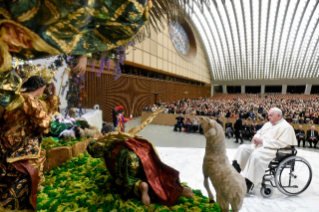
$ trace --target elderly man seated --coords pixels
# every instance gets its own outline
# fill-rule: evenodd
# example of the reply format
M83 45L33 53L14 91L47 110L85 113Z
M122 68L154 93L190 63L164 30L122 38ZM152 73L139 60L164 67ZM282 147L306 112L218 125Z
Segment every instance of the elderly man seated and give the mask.
M303 142L303 147L305 147L305 140L306 142L305 132L302 128L302 125L299 125L299 129L295 131L297 140L298 142L298 147L300 147L300 144L302 140Z
M276 153L277 149L288 147L295 145L297 145L297 141L293 127L282 118L282 111L278 108L271 108L268 113L268 117L269 121L256 133L252 140L253 144L240 145L234 158L233 165L235 169L239 172L243 170L242 174L246 179L247 189L247 193L251 193L250 192L256 184L262 181L262 178L271 160L275 158Z
M314 147L315 149L318 142L318 131L315 130L315 126L311 126L311 129L307 131L307 139L310 145L310 148L312 148L312 144L314 144Z

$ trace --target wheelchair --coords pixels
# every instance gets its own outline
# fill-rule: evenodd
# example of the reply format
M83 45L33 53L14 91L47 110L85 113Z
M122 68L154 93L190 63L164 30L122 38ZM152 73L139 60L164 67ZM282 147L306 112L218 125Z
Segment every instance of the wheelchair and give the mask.
M305 191L309 186L311 182L312 178L312 169L308 161L302 157L296 156L297 150L293 147L287 148L278 149L276 153L276 157L270 162L263 178L260 192L263 197L268 198L272 196L274 192L274 186L282 193L286 195L293 196L298 195ZM269 184L265 183L269 182Z

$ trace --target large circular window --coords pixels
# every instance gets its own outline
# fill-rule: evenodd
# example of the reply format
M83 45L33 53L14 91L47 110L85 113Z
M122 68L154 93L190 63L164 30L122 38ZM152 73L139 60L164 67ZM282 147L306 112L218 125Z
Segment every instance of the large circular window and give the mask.
M171 22L170 25L170 36L172 40L173 44L178 52L185 55L188 53L189 53L190 47L190 43L186 32L182 26L177 22Z
M174 47L181 57L188 61L192 61L195 59L196 55L196 41L191 29L191 28L186 21L181 21L183 22L170 22L169 27L169 29L170 37Z

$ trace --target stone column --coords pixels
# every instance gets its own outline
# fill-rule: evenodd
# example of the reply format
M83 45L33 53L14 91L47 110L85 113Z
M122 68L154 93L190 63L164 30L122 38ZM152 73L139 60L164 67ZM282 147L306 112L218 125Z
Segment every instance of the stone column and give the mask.
M245 85L241 85L241 94L245 94Z
M223 93L223 94L227 94L227 85L222 85Z
M288 85L284 84L282 86L282 94L287 94L287 86Z
M265 85L261 85L261 94L265 94Z
M308 94L308 96L311 92L312 84L306 84L305 93L306 94Z
M215 86L211 85L211 89L210 96L212 97L214 94L214 87Z

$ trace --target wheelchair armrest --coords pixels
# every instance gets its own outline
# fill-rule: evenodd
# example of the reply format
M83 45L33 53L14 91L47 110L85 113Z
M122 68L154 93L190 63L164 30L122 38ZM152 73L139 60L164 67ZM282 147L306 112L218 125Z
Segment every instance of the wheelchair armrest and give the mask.
M283 153L280 154L281 151L291 151L291 155L296 155L297 153L297 151L294 146L290 146L292 147L281 148L277 150L276 155L277 160L279 155L283 156ZM286 154L285 154L285 155L289 156Z
M295 147L294 146L290 146L292 147L281 148L276 151L281 150L295 150Z

